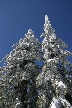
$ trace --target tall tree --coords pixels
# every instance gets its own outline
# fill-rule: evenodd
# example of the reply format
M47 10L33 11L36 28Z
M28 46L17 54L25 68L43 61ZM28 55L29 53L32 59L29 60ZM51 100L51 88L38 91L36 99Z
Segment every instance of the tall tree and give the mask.
M21 38L19 41L19 43L13 44L12 48L13 47L15 46L15 50L14 48L10 53L11 54L8 54L4 57L6 65L0 68L0 96L1 94L0 99L0 107L5 108L3 107L8 108L27 108L25 107L31 108L35 108L35 104L37 97L38 91L37 93L36 86L36 76L39 74L40 70L40 66L36 64L36 60L39 61L43 60L42 59L42 54L43 56L42 51L41 44L38 40L38 39L35 38L34 33L31 29L29 29L27 35L26 33L24 39Z
M42 73L38 75L36 84L39 89L40 93L38 97L39 97L37 103L38 107L41 108L72 108L72 79L72 65L69 61L67 57L72 54L72 53L66 50L63 49L67 47L67 45L58 37L56 37L55 31L51 24L50 23L49 19L47 15L45 15L44 34L43 32L41 36L44 36L44 38L42 42L42 50L44 54L44 64L42 69Z
M58 37L56 37L55 31L50 22L47 15L45 15L44 34L43 32L41 36L45 36L43 42L42 40L42 44L35 38L34 33L31 29L29 29L27 35L26 33L24 39L21 38L19 41L20 42L12 45L16 47L9 53L11 54L7 54L3 59L5 62L5 66L1 67L0 68L0 107L3 108L72 108L72 65L69 61L67 57L72 54L72 53L64 49L65 48L68 46ZM43 61L43 66L41 67L36 64L36 60L39 61Z

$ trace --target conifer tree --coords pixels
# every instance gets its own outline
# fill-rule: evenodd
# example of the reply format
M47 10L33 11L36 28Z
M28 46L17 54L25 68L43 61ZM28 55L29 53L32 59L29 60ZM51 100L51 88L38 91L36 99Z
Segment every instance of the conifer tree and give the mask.
M67 45L58 37L56 37L55 31L51 24L50 23L49 19L47 15L45 15L44 34L43 32L41 36L44 36L44 38L42 42L42 50L44 54L44 64L42 69L42 73L38 75L36 85L37 83L37 85L39 89L40 93L38 97L39 97L37 103L39 107L37 108L72 108L72 65L69 61L67 57L72 54L72 53L66 50L63 49L67 47Z
M44 36L44 38L41 44L36 37L35 39L34 32L30 29L29 28L28 32L23 39L21 38L18 43L12 45L14 46L11 46L16 48L12 50L12 51L3 58L5 65L2 67L0 67L0 107L3 108L72 108L72 65L68 59L68 56L72 54L72 53L64 49L64 48L68 47L67 46L60 38L56 36L55 31L51 24L47 15L45 15L44 34L43 32L41 36ZM43 66L40 67L40 66L36 64L36 60L39 61L43 61Z
M12 48L13 47L15 46L15 50L14 48L10 53L11 54L8 54L3 58L5 62L6 65L2 67L0 67L0 107L3 108L36 108L35 105L35 104L37 97L38 91L37 93L36 86L36 76L39 74L40 70L40 66L36 64L36 60L39 61L43 60L42 59L42 52L41 43L37 40L39 39L35 38L34 33L31 29L29 29L27 35L26 33L24 39L21 38L19 41L19 43L13 44Z

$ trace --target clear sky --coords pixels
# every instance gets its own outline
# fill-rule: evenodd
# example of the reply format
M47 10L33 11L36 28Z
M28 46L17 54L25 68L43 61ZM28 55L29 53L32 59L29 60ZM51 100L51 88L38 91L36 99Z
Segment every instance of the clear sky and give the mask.
M44 19L46 14L47 14L50 20L53 27L55 28L56 34L59 37L70 47L66 48L72 52L72 33L71 35L72 29L72 0L0 0L0 59L1 59L8 53L12 50L12 44L14 44L18 42L20 38L24 38L24 34L27 33L28 29L30 29L30 28L34 31L35 35L39 40L40 41L42 41L42 39L40 39L40 36L43 31ZM72 64L72 57L70 57L70 60ZM0 67L2 64L3 63L0 63Z

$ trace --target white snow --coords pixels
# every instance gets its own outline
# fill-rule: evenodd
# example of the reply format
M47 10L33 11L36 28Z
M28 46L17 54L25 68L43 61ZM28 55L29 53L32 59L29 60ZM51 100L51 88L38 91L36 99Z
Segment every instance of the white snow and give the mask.
M20 103L19 101L16 105L16 106L20 104Z
M58 100L55 98L54 97L51 103L51 108L58 108Z
M54 102L51 107L52 108L56 108L56 106Z
M65 89L66 87L66 85L61 81L58 83L58 87L63 86Z
M47 62L50 62L54 59L48 59Z
M18 100L18 98L15 99Z

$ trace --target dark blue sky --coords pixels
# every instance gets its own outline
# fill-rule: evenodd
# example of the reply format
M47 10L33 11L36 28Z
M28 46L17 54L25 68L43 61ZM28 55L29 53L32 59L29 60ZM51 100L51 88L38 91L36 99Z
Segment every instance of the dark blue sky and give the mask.
M12 50L12 44L17 43L21 37L22 38L23 38L25 33L27 33L28 29L30 28L34 31L35 35L39 40L40 41L42 41L42 39L40 39L40 36L43 31L44 19L46 14L47 14L50 20L52 25L55 29L56 31L56 35L62 39L70 47L66 48L71 51L72 51L72 33L71 35L72 29L72 0L0 0L0 59L2 58L8 53ZM70 61L72 62L72 57L70 57ZM1 62L0 65L2 65Z

